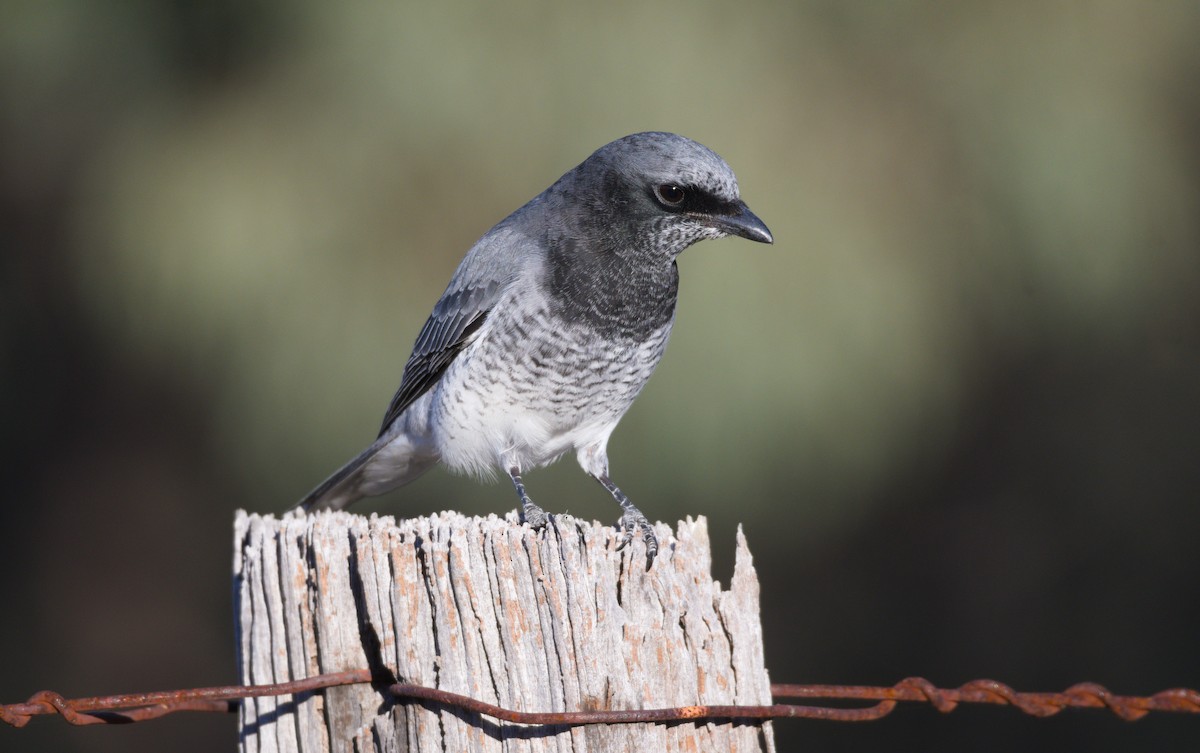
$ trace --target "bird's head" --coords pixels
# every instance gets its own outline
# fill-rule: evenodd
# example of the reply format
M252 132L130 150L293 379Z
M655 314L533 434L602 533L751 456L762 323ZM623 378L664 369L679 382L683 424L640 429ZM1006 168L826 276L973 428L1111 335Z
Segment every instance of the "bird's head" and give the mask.
M734 173L720 156L699 143L671 133L647 132L626 136L602 147L566 176L573 198L587 208L581 220L590 234L598 233L622 244L667 253L672 257L699 240L735 235L757 242L772 243L774 238L764 223L742 202Z

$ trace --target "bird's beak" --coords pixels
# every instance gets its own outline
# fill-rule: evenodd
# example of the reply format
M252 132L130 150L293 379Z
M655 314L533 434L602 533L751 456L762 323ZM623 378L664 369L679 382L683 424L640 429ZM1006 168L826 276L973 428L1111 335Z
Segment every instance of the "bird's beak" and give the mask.
M752 241L773 244L773 236L767 227L748 207L744 202L737 200L734 214L713 215L709 218L711 223L717 228L726 233L739 236Z

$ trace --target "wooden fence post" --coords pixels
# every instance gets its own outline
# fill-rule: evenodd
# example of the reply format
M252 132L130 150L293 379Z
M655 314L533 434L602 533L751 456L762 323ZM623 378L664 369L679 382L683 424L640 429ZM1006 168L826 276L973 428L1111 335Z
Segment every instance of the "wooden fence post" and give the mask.
M237 513L234 583L241 681L252 685L367 667L392 673L397 680L439 688L524 711L658 708L697 704L771 704L759 619L759 587L745 539L739 529L734 576L728 591L712 580L706 520L686 520L674 532L658 523L662 552L647 573L639 544L616 553L614 529L561 514L543 533L498 517L470 518L454 513L402 520L337 513L275 517ZM244 703L239 726L242 751L257 753L332 751L774 751L771 723L693 723L528 727L423 703L393 702L365 684L288 697L254 699Z

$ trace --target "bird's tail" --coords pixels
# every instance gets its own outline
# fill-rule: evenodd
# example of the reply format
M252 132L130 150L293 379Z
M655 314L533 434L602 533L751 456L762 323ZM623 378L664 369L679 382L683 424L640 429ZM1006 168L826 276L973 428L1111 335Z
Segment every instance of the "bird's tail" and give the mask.
M319 509L340 510L366 496L379 495L415 480L436 463L437 457L420 452L404 436L398 437L381 437L325 480L301 500L292 508L309 512Z

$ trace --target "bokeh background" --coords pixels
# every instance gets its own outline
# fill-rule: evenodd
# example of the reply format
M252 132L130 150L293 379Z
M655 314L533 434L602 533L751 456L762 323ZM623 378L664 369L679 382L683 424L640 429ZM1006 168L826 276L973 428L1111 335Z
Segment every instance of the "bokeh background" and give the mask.
M4 487L0 701L13 702L46 687L75 696L236 681L229 575L233 510L282 511L373 438L417 330L464 251L485 230L608 140L647 128L677 131L713 147L735 167L746 199L776 234L772 248L733 239L701 244L684 254L677 326L665 362L610 443L614 477L652 518L709 517L719 579L728 579L736 525L745 526L761 577L767 659L775 681L889 684L914 673L948 686L983 676L1042 691L1089 679L1130 694L1200 683L1200 19L1197 3L407 3L177 1L124 3L14 2L0 7L0 358ZM1007 709L904 710L875 725L776 724L780 750L1196 750L1200 718L1159 715L1132 725L1095 711L1037 721ZM43 718L21 732L0 728L0 750L233 750L234 718L183 715L130 728L78 729ZM513 508L511 489L435 473L361 510L417 515L452 508L479 514ZM535 497L551 510L615 520L612 502L569 461L526 478Z

